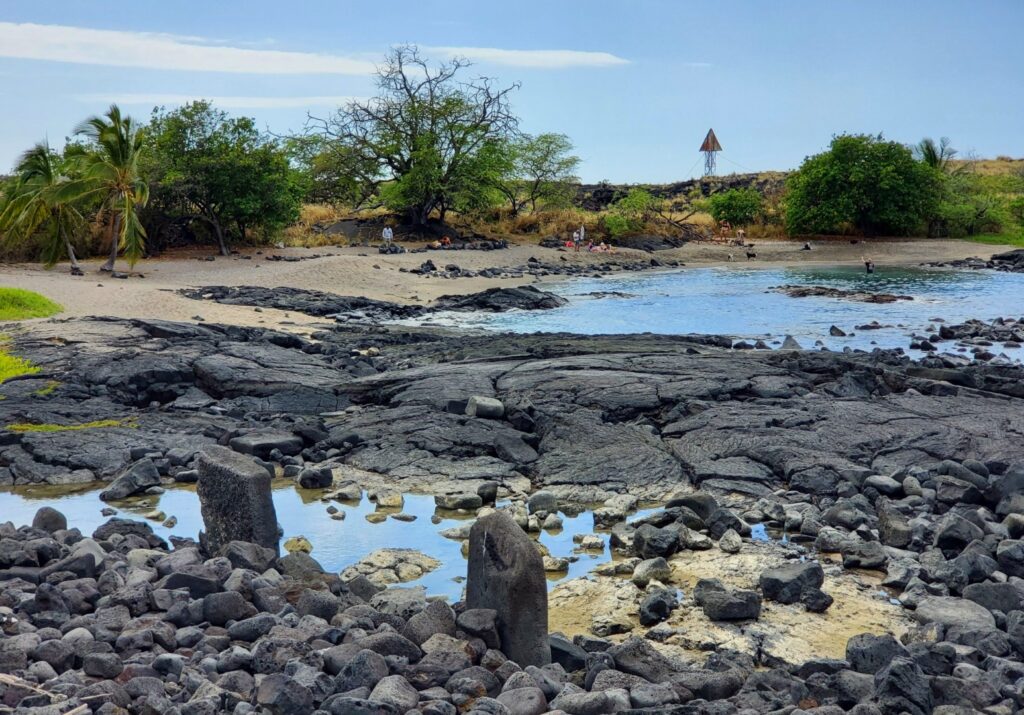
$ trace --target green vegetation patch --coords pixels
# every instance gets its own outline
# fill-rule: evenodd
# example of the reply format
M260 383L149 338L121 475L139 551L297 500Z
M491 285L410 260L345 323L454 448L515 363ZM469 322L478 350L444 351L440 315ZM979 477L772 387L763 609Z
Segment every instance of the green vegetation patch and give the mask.
M48 317L63 311L63 306L35 292L18 288L0 287L0 321L6 321Z
M40 368L24 358L9 354L0 347L0 384L14 377L38 373Z
M34 394L38 396L47 396L51 394L59 387L61 383L56 380L49 380L45 386L35 391Z
M107 419L72 425L48 424L18 423L6 425L9 431L22 433L33 432L43 432L50 433L54 432L73 431L88 429L120 427L134 427L134 425L123 420L113 419Z

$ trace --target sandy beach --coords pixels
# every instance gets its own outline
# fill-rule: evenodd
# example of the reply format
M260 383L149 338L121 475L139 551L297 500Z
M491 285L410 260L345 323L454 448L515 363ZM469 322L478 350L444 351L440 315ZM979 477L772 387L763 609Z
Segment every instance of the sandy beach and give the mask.
M754 250L758 258L747 261L744 248L718 244L692 243L678 249L650 253L623 249L614 254L578 253L546 248L525 241L499 251L433 251L381 256L374 247L265 248L244 249L237 255L206 260L213 252L209 249L171 252L157 258L141 261L128 279L118 279L97 272L101 259L82 261L85 276L70 277L66 263L46 271L40 264L9 264L0 266L0 284L38 291L66 307L61 317L108 316L255 325L305 332L324 321L300 314L191 300L176 293L179 289L207 285L293 287L408 304L426 304L445 294L470 293L497 286L544 282L533 277L444 279L403 272L431 259L440 267L453 263L470 270L524 265L530 257L549 263L564 261L580 265L655 259L663 262L680 261L688 267L732 265L747 267L797 265L856 265L869 256L878 265L917 265L926 261L940 261L990 255L1006 249L956 240L894 240L851 243L844 239L812 242L812 251L802 251L800 241L757 241ZM298 261L269 261L268 255L305 258ZM560 275L548 280L566 280Z

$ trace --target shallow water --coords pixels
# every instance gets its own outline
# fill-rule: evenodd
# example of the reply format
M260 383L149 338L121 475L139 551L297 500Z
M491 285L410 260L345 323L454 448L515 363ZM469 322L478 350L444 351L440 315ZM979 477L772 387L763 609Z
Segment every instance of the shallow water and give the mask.
M461 542L440 536L439 532L474 518L470 515L435 509L433 496L406 493L403 512L418 517L413 522L402 522L390 519L375 525L364 518L377 509L365 496L359 503L320 501L321 491L296 489L290 481L277 480L273 494L278 520L284 531L284 539L302 534L313 544L312 554L327 571L340 572L374 550L385 548L409 548L418 550L442 562L438 569L407 585L423 585L431 595L444 595L455 601L461 596L467 563L461 552ZM195 490L187 488L169 488L162 494L108 504L98 500L101 487L70 493L64 487L23 487L0 492L0 521L11 521L17 526L30 524L35 513L41 506L52 506L66 515L70 526L88 535L108 520L100 512L105 505L119 509L117 516L144 520L143 515L156 508L179 521L174 528L166 528L158 521L146 520L157 534L165 538L172 535L195 538L203 525ZM552 556L579 557L577 561L571 562L567 573L547 574L550 587L565 579L581 576L612 558L605 535L605 549L601 552L574 552L573 535L594 533L593 515L588 511L575 515L562 514L563 530L535 535L548 548ZM325 509L332 504L347 515L344 520L333 520ZM432 523L431 517L436 514L442 518L439 524ZM643 516L652 510L640 510L632 518Z
M931 318L940 317L953 324L971 318L1019 317L1024 310L1024 274L909 268L880 268L870 276L859 267L835 267L765 268L732 267L683 269L675 271L580 279L543 286L571 300L569 305L554 310L492 314L436 314L431 322L516 332L561 331L588 334L649 332L663 334L705 333L780 342L785 335L792 335L807 349L819 341L830 349L887 347L908 348L912 331L923 335ZM784 284L825 286L839 289L911 295L915 300L885 304L871 304L825 297L793 298L767 289ZM832 324L856 335L841 338L828 335ZM854 327L876 321L891 328L860 331ZM595 292L619 292L625 296L592 297ZM952 343L944 343L941 350L953 350Z

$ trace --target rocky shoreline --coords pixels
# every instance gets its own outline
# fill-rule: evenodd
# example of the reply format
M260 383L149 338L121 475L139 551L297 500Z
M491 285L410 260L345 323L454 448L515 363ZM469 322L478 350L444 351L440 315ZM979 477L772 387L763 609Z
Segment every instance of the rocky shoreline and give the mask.
M290 477L307 489L421 491L484 519L500 496L515 523L530 533L559 510L597 501L595 525L621 555L591 579L552 593L552 623L589 601L597 610L549 641L553 665L512 664L466 605L446 605L413 588L368 589L360 573L343 582L301 551L282 557L254 544L163 543L146 524L114 518L88 539L48 510L32 526L0 525L0 675L0 711L185 713L228 712L434 713L775 712L1015 712L1024 706L1024 445L1024 368L1001 363L952 365L939 355L914 362L896 351L739 350L724 336L487 334L377 324L400 309L390 304L298 291L210 288L194 297L303 312L335 320L307 337L258 328L98 318L38 323L11 332L10 349L41 369L3 383L0 483L74 485L106 480L109 500L198 480L210 449L242 456L260 474ZM847 587L867 571L907 615L871 625L900 635L853 636L839 658L811 657L786 645L792 634L857 606ZM757 529L786 535L784 543L751 552ZM629 521L638 499L658 500L661 510ZM457 299L507 307L508 292ZM542 291L514 289L543 302Z
M987 260L975 257L959 260L932 262L922 264L929 267L950 268L969 270L995 270L1005 272L1024 272L1024 249L1018 249L993 255Z

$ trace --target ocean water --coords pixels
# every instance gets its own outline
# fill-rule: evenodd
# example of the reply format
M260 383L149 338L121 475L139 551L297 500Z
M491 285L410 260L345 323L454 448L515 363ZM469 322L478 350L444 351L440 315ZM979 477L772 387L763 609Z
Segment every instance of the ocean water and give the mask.
M754 268L743 267L687 268L674 271L579 279L542 286L571 300L568 306L546 311L516 311L498 314L435 314L432 323L517 332L570 332L588 334L642 333L675 334L698 333L727 335L746 340L763 339L771 345L791 334L807 349L819 342L830 349L883 347L908 349L912 332L923 335L934 317L955 323L971 318L1021 317L1024 313L1024 274L908 268L880 268L872 275L857 267ZM780 285L817 285L850 290L910 295L914 300L883 304L872 304L825 297L794 298L768 289ZM876 330L856 330L856 326L876 321L889 327ZM831 337L828 331L833 324L853 336ZM946 342L939 349L953 350L952 343Z
M312 556L327 570L338 573L374 550L385 548L406 548L418 550L439 560L442 566L408 585L423 585L430 595L443 595L452 600L460 599L466 572L466 560L461 551L462 542L441 536L440 532L471 519L471 515L435 509L433 496L405 493L403 512L418 517L413 522L402 522L390 518L380 523L371 523L364 518L377 507L364 496L359 503L320 501L322 491L298 489L291 480L275 480L273 495L278 521L284 532L284 537L305 536L313 546ZM41 506L52 506L67 516L70 527L77 527L87 536L109 519L99 513L105 505L117 508L119 517L146 521L158 535L167 538L172 535L195 538L203 527L197 495L193 489L185 487L168 488L164 494L106 504L98 498L103 485L96 484L93 488L76 491L55 487L22 487L0 491L0 522L11 521L17 526L30 524L35 513ZM606 533L604 551L574 552L573 535L595 533L592 512L562 514L564 529L533 534L554 556L579 558L570 564L568 572L548 573L548 582L551 587L568 578L583 576L595 567L612 559ZM169 529L157 521L143 519L154 508L178 519L177 525ZM325 509L330 503L346 514L345 520L333 520ZM638 518L654 510L641 510L629 518ZM436 514L442 519L435 525L430 518Z

